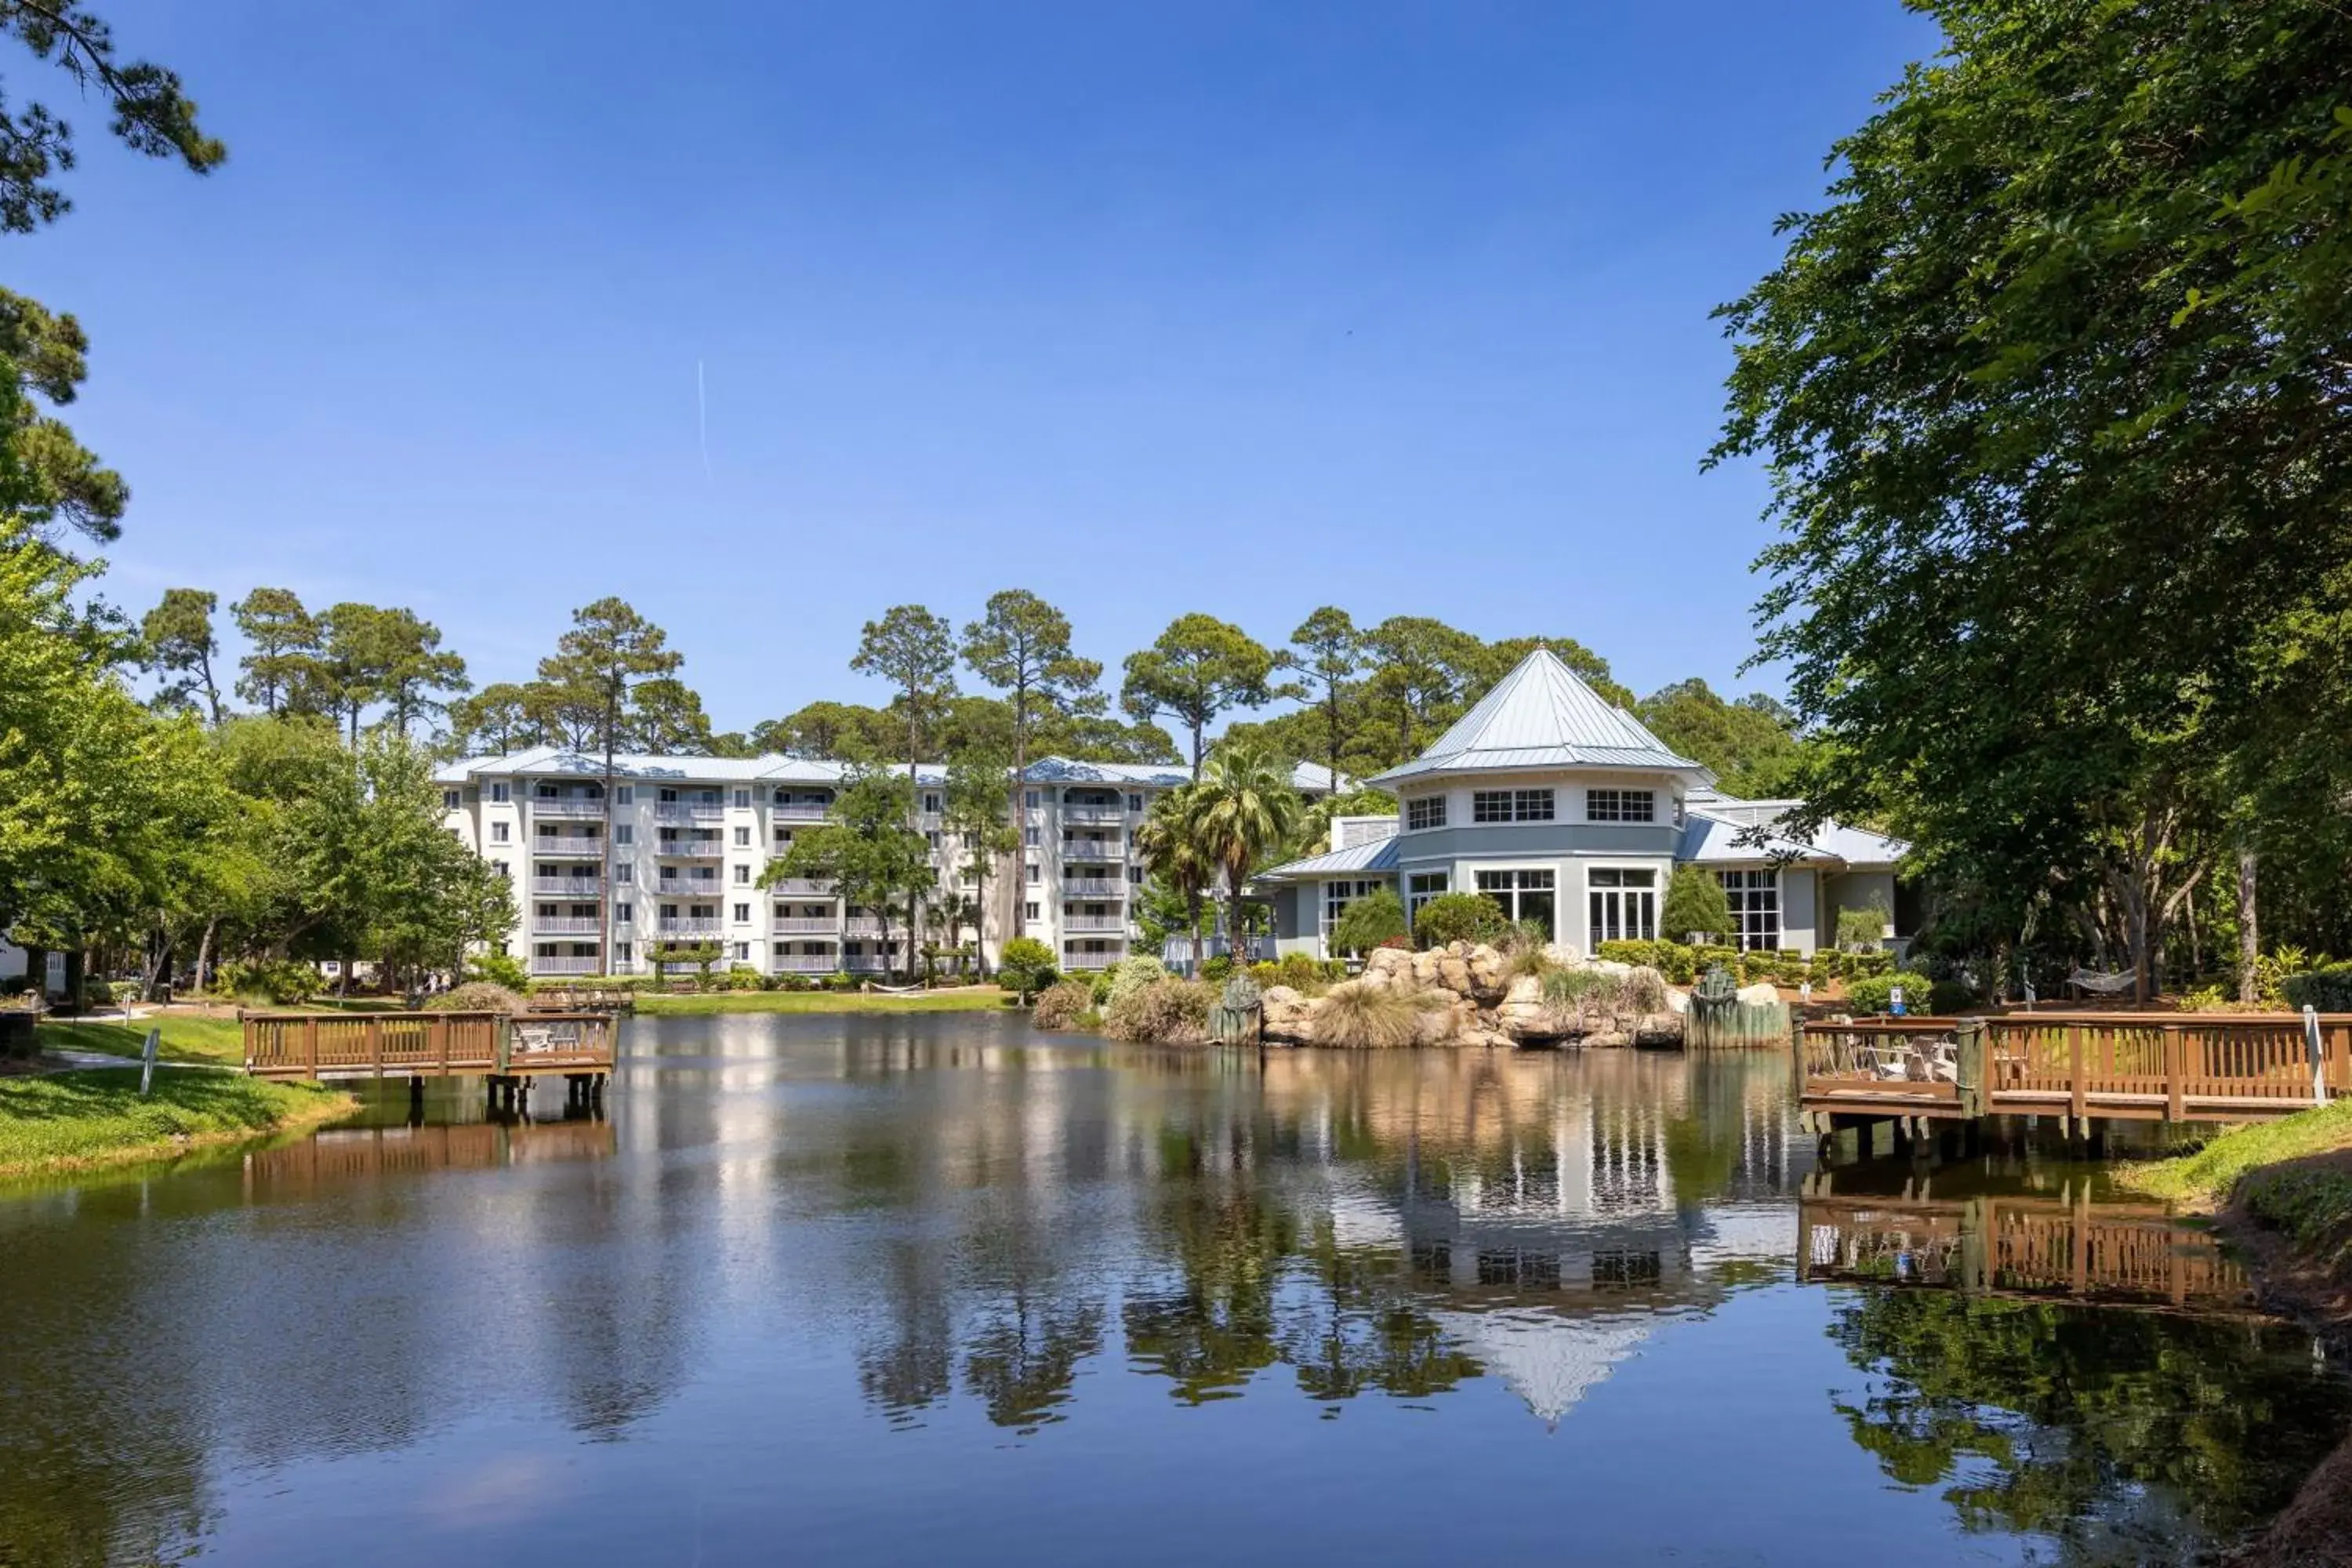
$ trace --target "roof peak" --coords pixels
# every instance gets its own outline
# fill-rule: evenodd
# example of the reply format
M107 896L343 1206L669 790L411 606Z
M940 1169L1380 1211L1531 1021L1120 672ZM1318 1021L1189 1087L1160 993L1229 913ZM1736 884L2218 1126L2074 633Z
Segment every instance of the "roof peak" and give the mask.
M1371 783L1460 769L1572 767L1581 766L1699 772L1698 765L1673 752L1626 710L1606 700L1547 646L1539 643L1414 761L1365 782Z

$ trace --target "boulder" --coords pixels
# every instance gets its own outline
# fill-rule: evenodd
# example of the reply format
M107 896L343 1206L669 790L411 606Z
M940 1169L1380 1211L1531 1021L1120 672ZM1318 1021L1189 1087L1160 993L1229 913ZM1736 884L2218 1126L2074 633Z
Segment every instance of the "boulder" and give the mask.
M1581 1037L1581 1045L1589 1048L1620 1048L1631 1046L1633 1042L1630 1035L1611 1029L1589 1034Z
M1492 1048L1512 1047L1517 1043L1513 1037L1498 1028L1490 1026L1482 1022L1466 1030L1456 1038L1456 1045L1465 1047L1475 1047Z
M1669 1010L1679 1015L1687 1013L1690 1005L1690 998L1687 993L1669 987L1666 992L1667 1005Z
M1596 973L1622 977L1632 973L1634 966L1619 961L1595 960L1584 966Z
M1476 1026L1475 1012L1465 998L1453 998L1450 1005L1444 1005L1441 999L1435 999L1418 1015L1414 1045L1424 1047L1452 1046L1458 1043L1465 1029Z
M1737 1000L1742 1004L1776 1004L1780 998L1776 987L1769 984L1759 983L1752 985L1742 986L1737 993Z
M1439 984L1439 967L1443 955L1435 951L1422 951L1411 954L1411 974L1414 985L1423 990Z
M1410 977L1413 970L1414 954L1408 950L1386 947L1375 949L1367 958L1361 978L1369 982L1377 979L1382 984L1393 983L1400 975Z
M1493 948L1481 945L1472 949L1466 960L1469 994L1485 1005L1491 1005L1502 998L1511 980L1504 956Z
M1278 985L1265 990L1261 1000L1264 1036L1267 1040L1293 1044L1306 1044L1312 1040L1313 1002L1293 988Z
M1685 1020L1680 1013L1667 1012L1643 1015L1631 1021L1631 1036L1634 1044L1646 1046L1668 1046L1680 1044L1685 1040Z
M1494 1011L1495 1028L1513 1040L1555 1038L1559 1033L1557 1024L1541 1000L1541 983L1534 976L1520 976L1511 981L1500 1005Z
M1474 994L1469 958L1457 952L1448 952L1437 956L1435 984L1458 996L1467 997Z

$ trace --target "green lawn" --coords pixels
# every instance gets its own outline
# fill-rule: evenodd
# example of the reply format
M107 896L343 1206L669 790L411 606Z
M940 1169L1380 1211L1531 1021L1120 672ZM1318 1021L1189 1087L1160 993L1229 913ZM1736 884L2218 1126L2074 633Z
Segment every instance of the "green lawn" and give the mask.
M651 1015L692 1015L734 1013L844 1014L856 1013L907 1013L1004 1009L1013 1000L1012 994L993 987L961 987L953 989L894 995L868 993L772 992L725 992L687 994L639 994L635 1003L638 1013Z
M162 1029L161 1060L240 1066L244 1063L242 1027L236 1018L168 1013L129 1023L84 1020L46 1022L37 1026L37 1038L42 1050L74 1049L136 1058L142 1053L145 1033L151 1026Z
M2241 1178L2255 1170L2310 1155L2352 1146L2352 1100L2344 1100L2271 1121L2241 1126L2223 1132L2192 1153L2130 1167L2119 1173L2125 1184L2158 1198L2217 1203L2227 1198Z
M307 1086L280 1084L210 1071L159 1070L151 1098L139 1098L137 1068L109 1069L0 1079L0 1177L175 1155L193 1147L316 1125L340 1117L354 1105L348 1095Z

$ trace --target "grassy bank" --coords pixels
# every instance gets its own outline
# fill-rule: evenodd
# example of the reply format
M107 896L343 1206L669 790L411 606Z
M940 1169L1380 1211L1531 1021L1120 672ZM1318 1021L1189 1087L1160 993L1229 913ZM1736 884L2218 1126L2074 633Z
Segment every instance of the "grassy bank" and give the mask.
M243 1065L242 1026L235 1017L163 1013L127 1023L87 1020L51 1021L41 1024L36 1032L42 1051L78 1050L135 1058L141 1054L148 1028L161 1029L160 1057L163 1061L236 1066Z
M876 1013L917 1013L1005 1009L1012 1001L1011 994L994 986L974 986L913 993L902 995L852 992L724 992L688 994L639 994L635 1003L638 1013L652 1015L694 1015L735 1013L829 1014Z
M2275 1121L2239 1127L2224 1132L2194 1152L2170 1159L2128 1167L2119 1173L2125 1184L2148 1194L2172 1201L2218 1205L2228 1198L2239 1181L2249 1173L2308 1156L2352 1148L2352 1100L2339 1100Z
M348 1095L306 1086L279 1084L205 1071L158 1071L152 1096L140 1099L136 1068L109 1069L0 1079L0 1178L169 1157L194 1148L308 1128L338 1119L356 1104Z
M2250 1222L2275 1232L2294 1250L2297 1264L2335 1281L2352 1274L2352 1100L2339 1100L2280 1120L2231 1130L2193 1153L2129 1169L2121 1175L2126 1184L2154 1196L2210 1207L2231 1203Z

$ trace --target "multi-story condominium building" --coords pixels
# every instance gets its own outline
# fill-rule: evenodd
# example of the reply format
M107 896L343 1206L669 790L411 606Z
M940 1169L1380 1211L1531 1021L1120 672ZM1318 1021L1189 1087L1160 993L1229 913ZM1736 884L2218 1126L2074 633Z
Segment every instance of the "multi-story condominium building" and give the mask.
M829 883L762 879L799 833L824 821L849 769L836 763L770 756L751 759L632 755L614 758L608 799L603 758L544 748L450 763L437 774L451 830L510 879L521 921L509 945L537 976L646 973L657 948L716 943L720 969L745 964L766 973L879 973L908 967L905 918L847 905ZM1097 969L1118 962L1138 936L1131 902L1148 870L1131 838L1156 797L1189 778L1179 767L1080 763L1049 757L1030 766L1024 781L1020 851L996 864L982 887L970 847L944 829L945 769L917 769L917 826L931 842L940 907L980 896L978 935L992 960L1008 935L1032 935L1059 954L1064 968ZM1328 770L1301 763L1293 780L1309 796L1329 793ZM1004 881L1020 882L1015 930ZM927 921L926 942L949 935Z
M1410 911L1444 892L1471 891L1491 898L1513 919L1544 925L1556 942L1590 953L1604 941L1688 936L1658 929L1666 884L1678 863L1698 863L1723 881L1736 930L1726 934L1743 948L1808 952L1835 938L1837 911L1877 907L1888 914L1881 937L1897 940L1910 926L1895 870L1907 846L1882 835L1832 824L1802 840L1772 829L1795 801L1739 801L1715 792L1710 773L1664 746L1630 714L1606 701L1548 650L1537 649L1418 758L1364 781L1400 797L1396 817L1339 819L1329 852L1275 868L1257 879L1273 902L1277 948L1328 957L1328 934L1349 901L1381 886L1395 889Z

